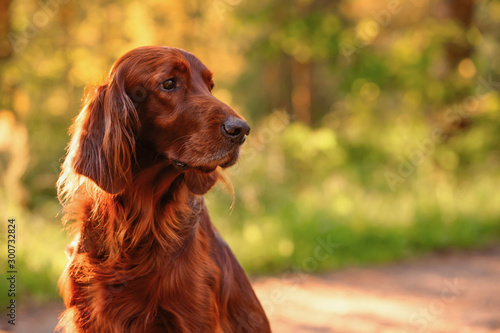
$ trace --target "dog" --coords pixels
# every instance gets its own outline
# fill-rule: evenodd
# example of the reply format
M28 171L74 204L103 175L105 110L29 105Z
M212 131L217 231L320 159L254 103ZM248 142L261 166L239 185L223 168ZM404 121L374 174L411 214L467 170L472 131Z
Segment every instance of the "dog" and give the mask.
M220 171L235 164L250 129L248 123L231 108L211 95L214 85L212 72L193 55L181 49L159 46L147 46L131 50L115 62L104 84L87 89L84 105L70 130L72 136L58 183L58 196L63 206L63 222L75 236L74 241L67 248L68 263L58 284L66 307L55 331L108 333L131 332L260 332L271 332L269 321L243 269L210 220L203 196L222 177Z

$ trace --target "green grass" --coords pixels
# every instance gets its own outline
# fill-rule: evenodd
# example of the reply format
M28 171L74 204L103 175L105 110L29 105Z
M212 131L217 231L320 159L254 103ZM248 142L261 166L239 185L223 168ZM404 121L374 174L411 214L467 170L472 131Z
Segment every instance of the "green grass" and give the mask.
M66 263L66 258L64 252L65 247L68 242L59 224L55 218L47 219L38 214L32 214L19 209L11 208L7 210L15 213L8 215L16 219L16 278L17 300L22 301L28 300L36 302L41 302L58 297L57 285L58 277L62 272ZM5 241L8 237L3 231L7 229L6 217L2 216L0 238ZM7 255L6 251L1 251L0 258L2 265L2 271L6 271ZM0 289L4 291L8 290L8 281L2 277L0 281ZM2 306L8 302L7 293L3 291L0 295L0 302Z

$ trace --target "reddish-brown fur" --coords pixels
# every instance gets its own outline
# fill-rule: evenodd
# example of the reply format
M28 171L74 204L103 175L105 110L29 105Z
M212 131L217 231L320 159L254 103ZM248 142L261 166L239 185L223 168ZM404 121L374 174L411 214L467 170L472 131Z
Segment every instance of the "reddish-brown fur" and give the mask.
M113 66L105 83L88 91L83 109L72 126L72 138L58 185L60 199L64 207L64 223L77 235L67 250L69 262L60 280L60 288L67 308L60 319L58 330L65 332L121 333L126 332L271 332L268 320L243 270L210 221L202 196L221 178L218 171L235 163L249 127L233 110L212 95L212 74L199 60L187 52L175 48L150 46L135 49L122 56Z

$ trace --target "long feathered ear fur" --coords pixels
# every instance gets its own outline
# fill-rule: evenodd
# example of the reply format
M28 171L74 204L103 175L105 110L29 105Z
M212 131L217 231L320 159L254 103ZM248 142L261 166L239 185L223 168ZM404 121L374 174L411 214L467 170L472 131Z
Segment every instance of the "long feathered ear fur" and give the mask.
M135 142L140 126L138 114L131 99L127 96L123 80L118 71L113 76L108 83L97 87L88 93L85 101L85 105L78 117L73 128L75 130L68 158L71 158L71 167L79 174L87 177L94 181L100 188L111 194L116 194L122 192L131 177L132 164L135 159Z

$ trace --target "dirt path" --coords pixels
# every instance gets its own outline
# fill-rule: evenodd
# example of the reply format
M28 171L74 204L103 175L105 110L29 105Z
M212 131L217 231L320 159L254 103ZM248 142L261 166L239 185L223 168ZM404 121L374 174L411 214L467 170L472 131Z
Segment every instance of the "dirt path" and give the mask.
M255 288L267 311L275 333L326 332L389 332L393 333L420 332L478 333L487 332L500 332L500 248L473 253L457 253L437 255L410 262L393 264L381 267L348 269L320 276L312 276L295 274L279 277L261 278L254 281ZM20 310L15 332L44 333L52 332L62 307L58 302L35 308ZM5 320L1 321L0 328L6 330Z

